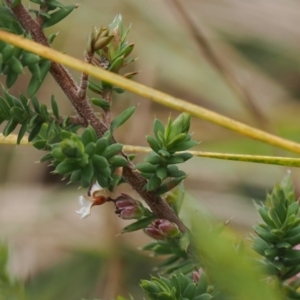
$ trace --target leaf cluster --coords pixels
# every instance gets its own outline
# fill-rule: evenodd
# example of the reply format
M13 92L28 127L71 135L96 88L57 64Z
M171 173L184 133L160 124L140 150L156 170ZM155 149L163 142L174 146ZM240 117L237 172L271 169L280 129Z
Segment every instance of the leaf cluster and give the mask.
M67 6L56 0L31 0L29 1L39 5L40 9L39 10L33 9L29 10L33 13L38 17L41 18L42 28L47 28L52 26L56 24L61 21L69 15L78 5L67 5Z
M14 85L14 84L18 78L18 76L24 73L24 68L27 67L31 74L31 78L27 88L27 95L30 97L34 96L40 87L44 80L50 68L51 64L49 60L40 58L38 55L28 52L20 48L13 46L2 41L0 41L0 75L6 75L6 84L7 88L9 88Z
M29 142L33 142L33 146L39 149L50 149L48 143L57 136L62 128L67 128L74 131L74 126L68 126L68 119L64 120L59 116L59 113L57 103L53 96L51 100L52 111L49 111L46 105L40 103L38 99L34 96L30 100L20 93L19 98L18 98L10 94L3 88L3 97L0 97L0 124L7 120L7 122L2 135L7 136L19 125L21 124L17 140L18 145L27 131L29 133L28 140ZM44 124L44 130L41 132L42 127Z
M147 179L147 183L145 189L149 191L154 191L158 195L166 193L178 185L186 176L185 172L179 170L176 164L182 163L192 158L192 154L185 152L181 152L189 149L198 144L196 141L191 140L191 135L188 133L190 125L190 114L182 113L173 121L170 117L166 126L165 126L157 119L155 119L153 128L155 136L147 136L147 140L149 145L153 151L146 157L144 162L135 166L141 173L143 177Z
M299 203L295 199L293 188L289 175L287 175L280 184L276 185L271 194L268 194L265 204L257 205L257 209L261 217L264 222L253 227L257 235L254 239L253 249L258 253L264 257L263 263L266 265L269 275L276 276L284 286L287 291L288 296L292 299L300 299L300 293L296 292L300 285L300 280L296 276L300 271L300 253L299 249L300 241L300 228Z
M107 68L111 72L115 73L119 73L121 69L125 67L136 60L135 58L128 58L134 48L134 44L127 41L127 36L131 28L125 30L123 25L122 16L118 14L114 19L112 23L108 26L109 35L113 37L108 44L97 51L98 59L100 66ZM104 91L112 90L118 93L123 93L124 91L122 88L114 87L110 84L104 81L102 81L100 85L90 81L88 86L90 90L98 94L102 95ZM140 72L131 72L123 75L125 77L131 79ZM103 108L105 109L105 104Z
M70 182L75 182L80 181L82 187L87 187L96 180L104 188L112 189L121 182L122 177L117 171L117 169L126 165L128 160L118 154L122 151L123 144L113 143L109 130L104 136L99 139L94 129L89 126L83 132L80 137L74 133L67 131L61 131L61 142L52 144L51 147L51 152L43 157L40 161L51 160L51 164L55 167L55 173L62 174L65 178L70 176Z
M209 286L207 278L205 274L202 274L197 284L194 282L191 276L186 276L182 274L173 274L170 278L160 277L152 277L151 280L142 280L140 285L149 298L151 300L208 300L213 298L211 287Z
M188 251L189 239L188 232L179 238L168 239L151 242L143 247L142 250L151 251L153 256L161 256L159 255L167 256L167 258L158 264L157 268L164 274L170 274L175 273L188 274L193 270L198 267L198 263L191 255Z

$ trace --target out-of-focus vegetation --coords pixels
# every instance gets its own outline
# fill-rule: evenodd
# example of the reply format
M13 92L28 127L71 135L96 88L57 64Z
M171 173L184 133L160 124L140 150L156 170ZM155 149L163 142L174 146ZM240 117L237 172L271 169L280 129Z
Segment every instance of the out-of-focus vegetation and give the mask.
M292 0L256 1L181 0L185 9L227 71L248 94L257 114L250 110L243 96L236 94L220 74L204 56L197 43L192 37L180 13L170 1L142 1L136 0L82 1L80 7L58 26L47 29L48 33L61 31L54 43L54 47L78 58L82 58L88 33L92 26L108 25L116 14L121 13L126 24L132 23L130 40L136 44L134 56L140 56L133 71L142 71L135 80L268 131L299 142L299 67L300 3ZM11 253L10 271L18 278L24 280L32 299L75 299L93 297L108 299L117 294L127 296L129 292L137 298L141 297L141 291L137 288L140 278L145 278L151 268L146 257L136 249L148 240L143 234L135 233L128 240L126 235L117 236L123 226L113 216L113 208L108 205L97 209L91 218L81 221L76 214L78 191L70 184L67 188L58 176L50 174L45 164L34 164L40 157L40 153L30 147L0 146L0 189L1 193L0 234L10 245ZM222 221L231 219L230 226L234 226L243 236L258 217L250 200L264 200L265 193L286 173L286 168L238 162L194 158L184 166L189 176L185 183L191 199L195 199L195 210L199 208L210 211ZM193 139L201 141L198 150L252 154L287 155L291 154L245 138L204 121L192 119ZM115 101L113 110L116 115L130 104L139 104L136 115L116 135L118 140L125 144L146 145L145 135L150 134L154 116L167 120L169 113L168 109L126 92ZM49 75L38 95L46 104L54 90L63 114L70 114L71 108L66 98L56 87L54 80ZM21 79L9 92L22 92L27 83ZM300 173L297 169L291 169L297 192ZM127 186L121 186L122 192L132 193ZM79 74L71 70L74 78L79 79ZM58 290L51 289L54 284ZM171 112L174 117L178 112ZM69 0L63 4L73 3Z

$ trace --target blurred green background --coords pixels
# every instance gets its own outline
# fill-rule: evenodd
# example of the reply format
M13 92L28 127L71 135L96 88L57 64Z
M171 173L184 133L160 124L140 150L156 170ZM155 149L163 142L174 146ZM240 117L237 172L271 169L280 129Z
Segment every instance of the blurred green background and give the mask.
M108 25L116 14L122 13L125 25L132 25L129 41L136 44L133 56L140 57L134 65L135 71L142 71L135 79L142 83L264 130L300 142L299 132L300 86L300 2L292 0L183 0L179 1L191 22L195 24L197 31L210 47L217 58L209 59L189 29L182 13L172 0L158 1L125 0L95 1L82 1L80 7L58 25L47 29L47 34L60 32L54 43L54 48L73 56L82 58L88 33L93 26ZM130 293L138 299L142 298L138 283L141 278L147 278L156 261L137 249L150 240L140 232L119 236L120 229L128 223L118 219L110 204L94 208L90 217L83 221L74 213L78 208L77 197L86 192L73 185L66 186L59 177L51 174L46 164L35 164L43 154L28 146L14 146L0 145L0 202L0 235L8 244L11 250L10 270L14 276L24 281L31 299L61 299L72 300L91 297L109 299L118 294L126 296ZM287 171L285 167L209 159L194 158L182 167L189 175L185 183L188 194L186 202L193 201L194 209L205 209L221 221L231 220L230 225L240 232L242 237L247 234L258 219L251 200L263 200L267 191L282 178ZM250 154L293 156L295 155L246 138L227 130L200 120L192 119L192 130L195 139L201 142L197 150ZM152 123L155 116L166 122L170 112L175 117L179 113L129 93L114 98L113 114L117 114L129 105L138 104L136 114L115 134L120 143L146 146L145 135L152 133ZM72 107L49 75L38 94L38 98L47 105L54 92L63 114L73 114ZM9 92L17 94L25 91L28 78L24 77ZM293 181L298 191L300 173L298 169L291 168ZM116 193L125 192L137 197L129 186L122 185ZM221 71L214 67L215 59L221 64ZM75 79L79 79L80 73L70 70ZM24 1L27 6L34 7L32 3ZM143 156L139 154L136 161L141 160ZM74 3L64 0L64 4Z

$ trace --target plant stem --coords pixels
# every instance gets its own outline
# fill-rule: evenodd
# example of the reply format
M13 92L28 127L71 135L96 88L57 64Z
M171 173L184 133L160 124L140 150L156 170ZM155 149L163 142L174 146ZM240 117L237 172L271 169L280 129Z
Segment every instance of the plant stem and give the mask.
M89 103L87 96L83 100L78 97L79 87L67 71L61 64L52 61L50 72L58 84L64 92L74 107L80 118L82 118L86 126L89 124L94 128L97 133L98 137L100 137L107 131L107 127L98 119ZM157 197L153 192L146 192L144 188L146 181L141 175L134 170L133 164L129 161L127 166L124 168L123 177L141 196L144 199L151 209L159 218L166 219L177 224L181 231L187 231L185 226L168 205L161 197ZM11 9L12 0L4 0L4 1L13 13L26 32L30 33L32 37L38 44L46 46L46 50L50 51L50 46L40 26L31 16L28 11L23 5L22 3ZM81 71L88 74L88 72Z
M78 96L81 101L84 101L86 97L86 93L88 84L89 74L85 73L81 73L80 88L79 86ZM94 54L95 53L92 53L86 52L84 56L84 60L85 62L90 64L92 61Z
M10 33L0 30L0 39L7 42L31 52L35 53L50 60L58 62L79 71L88 73L98 79L103 80L124 89L146 98L177 110L186 112L194 116L208 121L226 128L251 138L286 150L300 154L300 144L277 136L255 128L230 118L196 105L162 92L125 78L121 76L86 63L80 60L57 51L43 46ZM74 103L74 107L79 110L84 109L93 114L87 104L83 108ZM70 76L64 69L56 76L63 80L63 75ZM72 97L73 93L65 92L73 104Z

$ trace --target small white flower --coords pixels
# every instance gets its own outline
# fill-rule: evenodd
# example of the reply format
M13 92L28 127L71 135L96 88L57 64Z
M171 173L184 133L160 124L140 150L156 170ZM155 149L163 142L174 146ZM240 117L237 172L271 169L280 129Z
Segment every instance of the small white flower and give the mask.
M107 200L107 196L106 198L103 194L104 189L100 186L98 182L95 182L91 187L89 191L88 190L88 195L83 195L79 196L78 200L81 207L80 209L75 212L80 215L81 215L81 219L83 219L87 217L91 214L91 210L92 206L96 205L100 205L106 202Z
M81 219L83 219L87 217L91 214L91 209L93 205L93 201L89 200L91 199L86 199L83 195L79 196L78 200L81 207L80 209L75 212L80 215L81 215Z
M89 196L93 197L94 198L98 196L99 195L99 191L100 193L103 189L97 181L96 181L92 186L89 191Z

